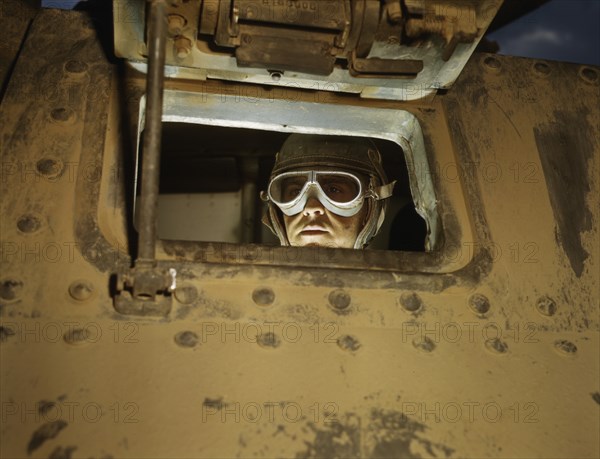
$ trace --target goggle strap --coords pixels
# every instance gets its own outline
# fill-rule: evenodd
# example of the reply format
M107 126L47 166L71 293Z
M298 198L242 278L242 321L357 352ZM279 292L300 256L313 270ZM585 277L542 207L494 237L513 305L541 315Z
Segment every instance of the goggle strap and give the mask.
M392 196L394 187L396 182L397 181L393 181L393 182L383 185L379 187L375 187L369 190L366 194L370 194L375 200L380 200L388 198Z

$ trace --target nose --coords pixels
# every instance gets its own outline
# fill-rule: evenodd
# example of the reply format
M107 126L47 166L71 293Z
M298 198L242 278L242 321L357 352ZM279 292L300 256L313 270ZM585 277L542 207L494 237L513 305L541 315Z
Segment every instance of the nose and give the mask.
M324 213L324 207L318 199L314 197L310 197L307 201L303 211L303 216L321 215L325 214Z

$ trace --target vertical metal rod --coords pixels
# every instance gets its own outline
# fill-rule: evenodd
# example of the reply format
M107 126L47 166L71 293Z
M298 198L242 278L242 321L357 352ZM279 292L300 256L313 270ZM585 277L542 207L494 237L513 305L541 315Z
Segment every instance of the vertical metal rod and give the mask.
M140 220L138 250L138 261L154 261L156 245L157 212L160 170L160 154L162 130L162 118L163 90L167 24L166 19L166 0L148 0L150 14L147 40L149 45L148 54L148 68L147 73L145 127L143 143L143 151L140 204Z
M256 185L258 173L258 162L256 158L250 157L243 157L241 160L242 182L242 223L241 234L243 243L253 243L256 226L255 222L257 197L258 195Z

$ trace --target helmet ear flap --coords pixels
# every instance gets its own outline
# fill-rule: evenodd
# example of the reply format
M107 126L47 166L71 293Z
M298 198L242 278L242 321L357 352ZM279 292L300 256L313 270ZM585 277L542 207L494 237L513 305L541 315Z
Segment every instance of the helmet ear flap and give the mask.
M370 198L365 200L367 205L369 206L365 218L365 222L362 229L359 233L355 242L354 249L360 249L365 248L368 244L378 233L385 219L385 212L387 205L387 199L379 200ZM369 184L369 188L377 187L379 181L381 181L381 176L371 176Z
M262 223L270 229L273 234L278 237L282 246L289 246L290 244L285 230L285 226L281 220L282 216L281 218L279 211L276 206L269 202L266 209L264 210L262 219Z

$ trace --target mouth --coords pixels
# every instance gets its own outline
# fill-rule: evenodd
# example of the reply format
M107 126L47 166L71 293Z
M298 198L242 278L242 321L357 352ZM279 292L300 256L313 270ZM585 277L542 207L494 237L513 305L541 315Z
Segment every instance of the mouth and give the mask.
M304 236L315 236L322 235L327 233L327 231L319 230L302 230L300 234Z
M300 234L308 236L314 236L324 234L329 232L323 227L318 225L307 225L301 230Z

